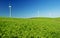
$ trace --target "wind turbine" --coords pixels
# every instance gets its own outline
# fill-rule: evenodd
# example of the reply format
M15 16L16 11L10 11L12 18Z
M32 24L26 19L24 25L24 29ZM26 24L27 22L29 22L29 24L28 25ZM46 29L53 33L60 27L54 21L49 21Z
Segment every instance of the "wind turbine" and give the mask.
M39 16L39 10L37 11L38 13L38 18Z
M49 13L49 17L53 16L52 15L50 11Z
M12 15L12 10L11 1L9 1L9 12L10 16L9 14L10 18Z

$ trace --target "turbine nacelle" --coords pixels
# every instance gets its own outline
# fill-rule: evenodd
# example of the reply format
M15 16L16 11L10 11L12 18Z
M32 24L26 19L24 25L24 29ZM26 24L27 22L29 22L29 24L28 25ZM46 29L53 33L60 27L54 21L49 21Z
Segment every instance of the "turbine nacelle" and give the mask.
M11 7L13 6L8 6Z

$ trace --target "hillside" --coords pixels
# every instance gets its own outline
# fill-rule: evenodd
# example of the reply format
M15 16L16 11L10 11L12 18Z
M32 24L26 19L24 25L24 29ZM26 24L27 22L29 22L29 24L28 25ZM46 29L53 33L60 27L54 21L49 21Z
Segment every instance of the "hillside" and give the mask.
M60 38L60 18L0 18L0 38Z

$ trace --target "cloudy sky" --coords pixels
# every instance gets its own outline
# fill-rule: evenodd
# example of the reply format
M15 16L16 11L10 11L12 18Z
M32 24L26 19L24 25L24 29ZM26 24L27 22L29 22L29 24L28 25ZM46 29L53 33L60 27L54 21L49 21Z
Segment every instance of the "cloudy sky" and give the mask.
M9 17L10 13L9 12L9 2L11 4L12 8L12 17L39 17L37 16L42 17L60 17L60 0L0 0L0 18L1 16L4 17ZM39 11L39 12L38 13L38 11Z

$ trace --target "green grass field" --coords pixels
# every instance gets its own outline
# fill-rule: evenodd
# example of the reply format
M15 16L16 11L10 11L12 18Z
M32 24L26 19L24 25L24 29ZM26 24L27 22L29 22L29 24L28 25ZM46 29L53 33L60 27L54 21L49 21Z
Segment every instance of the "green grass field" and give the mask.
M0 18L0 38L60 38L60 18Z

